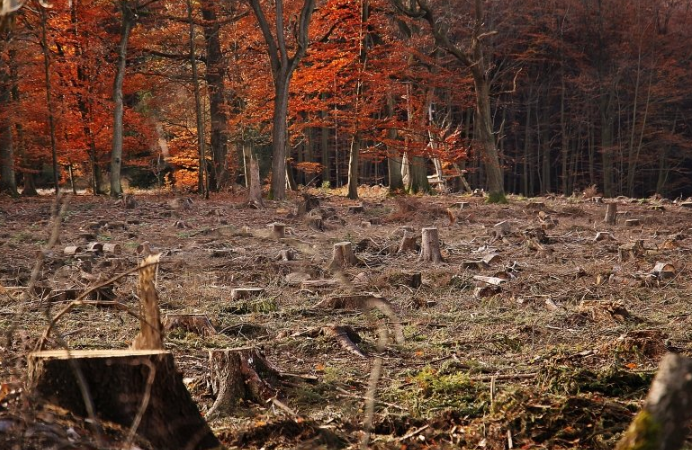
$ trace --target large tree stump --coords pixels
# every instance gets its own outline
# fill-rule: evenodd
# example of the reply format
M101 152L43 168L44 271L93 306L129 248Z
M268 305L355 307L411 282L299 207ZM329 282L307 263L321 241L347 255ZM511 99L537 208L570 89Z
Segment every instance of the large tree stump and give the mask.
M203 418L183 383L181 374L177 372L172 354L162 350L55 350L30 353L28 359L29 384L33 393L40 398L64 408L81 417L89 417L81 388L85 388L97 418L117 423L125 427L131 427L137 418L141 419L136 431L158 449L189 449L200 450L216 448L221 445ZM81 371L82 377L76 377L75 365Z
M676 450L681 448L688 433L688 426L692 416L692 359L669 353L661 361L658 372L652 383L650 390L647 396L643 410L639 412L617 445L615 450L651 449L664 450Z
M263 404L270 398L276 395L276 389L272 386L278 379L278 373L266 360L259 349L253 347L236 349L210 350L209 355L211 371L211 377L212 393L216 396L216 400L207 413L207 420L233 413L239 405L240 400L248 400Z
M333 257L331 262L329 265L329 269L337 269L349 266L357 265L358 261L353 251L351 242L341 242L334 244L333 250Z
M437 228L431 227L433 228L423 228L422 231L421 254L421 260L436 263L442 262L443 260L440 250L439 243L439 236Z
M615 225L617 220L617 203L608 203L606 208L606 212L604 220L604 222L610 225Z
M179 329L194 333L202 337L206 337L216 334L216 331L207 316L203 314L168 314L164 320L163 327L165 331L169 331Z

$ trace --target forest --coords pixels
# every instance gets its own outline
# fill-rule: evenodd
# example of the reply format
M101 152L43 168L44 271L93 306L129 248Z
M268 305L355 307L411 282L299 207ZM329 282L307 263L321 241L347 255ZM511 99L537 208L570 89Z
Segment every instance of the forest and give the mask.
M269 4L257 1L76 1L27 4L3 21L0 75L0 187L11 194L35 195L37 187L69 186L122 195L121 176L133 187L173 187L211 193L249 182L248 161L255 157L275 199L285 198L285 186L349 187L348 196L355 199L358 185L387 185L391 190L426 191L444 182L445 189L463 189L460 174L474 187L494 194L517 193L527 197L548 193L571 195L593 185L607 197L660 195L671 198L690 195L692 80L691 60L692 6L683 0L481 1L325 0L285 0Z
M692 316L689 312L692 284L692 0L0 0L0 448L15 450L425 449L692 449Z

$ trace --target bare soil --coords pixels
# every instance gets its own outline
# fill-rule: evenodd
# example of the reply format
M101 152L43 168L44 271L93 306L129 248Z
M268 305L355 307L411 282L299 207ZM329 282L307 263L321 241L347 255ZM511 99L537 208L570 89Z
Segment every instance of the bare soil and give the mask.
M215 418L209 425L228 448L358 448L366 430L366 395L374 361L382 361L369 448L546 448L611 449L640 406L662 355L668 351L692 354L690 326L692 210L663 200L617 199L618 221L613 225L604 224L605 204L581 198L510 198L509 205L487 205L482 198L447 196L387 198L383 190L363 190L363 212L348 208L359 203L316 190L325 231L314 230L298 206L301 196L286 202L266 202L267 209L253 209L242 197L214 196L210 200L170 195L137 195L133 210L108 198L73 196L60 226L60 244L48 249L53 198L0 199L0 286L1 365L0 370L0 440L2 448L98 448L85 421L23 393L27 353L35 347L50 318L83 291L137 266L142 243L162 254L157 283L163 314L205 314L215 331L174 327L167 332L166 341L202 414L214 401L209 382L208 349L256 346L282 375L275 387L277 402L242 402L234 415ZM47 343L47 348L102 349L127 348L138 331L138 322L124 311L109 307L81 306L64 316ZM421 228L438 227L443 263L420 262L417 251L397 253L405 225L413 228L420 244ZM96 290L99 299L116 300L136 311L136 273ZM359 295L380 297L391 304L403 327L404 343L395 342L395 320L381 312L349 307ZM358 264L340 269L330 268L334 243L351 241ZM120 245L121 253L86 252L89 240ZM232 300L232 288L263 287L260 296ZM26 291L41 248L46 258L32 293ZM116 449L128 431L108 424L109 445ZM286 237L277 240L268 224L285 223ZM388 329L389 340L382 350L377 344L381 329ZM657 262L671 263L668 273L652 274ZM72 255L62 253L70 245L84 248ZM293 256L291 261L280 260L281 250ZM490 264L478 262L496 252ZM489 277L497 286L473 277ZM333 301L339 295L352 300Z

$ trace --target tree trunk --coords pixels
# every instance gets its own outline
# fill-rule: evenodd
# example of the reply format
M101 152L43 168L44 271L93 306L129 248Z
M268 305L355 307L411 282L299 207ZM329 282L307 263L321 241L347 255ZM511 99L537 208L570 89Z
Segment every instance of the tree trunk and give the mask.
M411 163L409 167L410 173L410 183L409 192L416 193L422 192L426 193L430 191L430 187L427 176L427 162L426 158L419 156L415 156L411 159Z
M209 99L209 110L211 118L211 151L213 159L213 164L209 179L209 185L212 190L218 191L227 186L230 180L227 160L228 156L228 128L226 108L227 104L224 87L224 78L227 71L226 61L223 55L220 42L220 27L217 21L216 2L209 0L200 1L202 15L204 22L203 30L206 44L206 70L205 75Z
M350 199L358 199L358 189L359 167L360 141L359 133L357 133L352 137L348 170L348 193L347 197Z
M113 197L121 197L123 192L121 182L121 175L123 151L123 118L124 112L123 89L123 83L126 71L127 55L127 46L132 29L135 23L136 17L130 6L126 0L120 0L120 7L122 14L120 41L118 48L118 56L116 72L113 91L114 109L113 141L111 153L110 176L110 195Z
M34 394L81 417L88 417L91 409L99 419L115 422L126 428L133 428L156 448L201 450L219 448L220 444L207 424L183 383L182 376L177 370L171 352L159 350L55 350L30 353L28 359L30 385ZM93 408L85 407L85 396Z
M195 45L195 33L194 29L192 0L187 0L187 11L189 27L189 55L192 71L192 80L194 93L197 131L199 164L198 173L198 193L205 198L209 198L209 182L207 174L206 153L206 143L204 121L204 113L201 102L200 85L198 77L197 61Z
M485 78L486 74L476 69L472 68L477 105L477 113L476 118L478 122L478 128L479 134L478 138L481 142L486 173L487 186L490 202L505 202L504 181L503 171L500 165L499 154L493 132L490 97L489 90L489 83Z
M53 112L52 95L50 72L50 55L48 47L46 32L46 24L47 20L45 7L40 6L41 16L41 37L44 65L44 77L46 92L46 101L48 112L48 116L50 136L52 161L54 182L54 188L56 196L59 192L59 175L57 157L55 130L55 121Z
M682 447L688 432L689 421L692 417L692 360L680 355L669 353L661 361L658 372L652 383L650 390L647 396L643 410L639 412L616 446L616 450L653 449L662 450L676 450Z
M12 121L8 120L0 124L0 192L7 193L12 196L18 196L14 160L15 157L14 152L12 132ZM3 71L0 75L0 109L7 110L11 107L11 77L9 72Z

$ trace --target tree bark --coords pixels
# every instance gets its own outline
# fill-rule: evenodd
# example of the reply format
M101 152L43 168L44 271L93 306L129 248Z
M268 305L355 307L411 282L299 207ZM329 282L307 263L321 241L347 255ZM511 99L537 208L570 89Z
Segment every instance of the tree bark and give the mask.
M201 450L217 448L221 445L207 424L183 383L182 376L177 370L171 352L160 350L56 350L29 353L29 377L32 393L81 417L88 417L88 409L85 405L85 395L91 404L97 418L114 422L128 428L138 419L134 427L137 433L145 438L156 448Z
M198 174L198 193L205 198L209 198L209 182L207 174L206 153L206 142L204 120L204 113L201 102L200 85L198 75L197 61L195 45L195 34L193 18L193 9L192 0L187 0L187 10L189 29L189 55L192 71L192 79L195 102L199 163Z
M266 44L272 70L275 97L273 114L272 147L272 181L271 190L274 200L284 200L286 196L287 118L289 89L292 76L300 61L307 51L308 43L308 29L315 5L315 0L304 0L300 15L296 36L297 48L293 56L289 58L286 43L287 27L284 26L284 15L283 0L275 0L276 34L272 32L259 0L248 0L260 27Z
M7 193L12 196L18 196L15 171L15 160L12 132L12 121L8 120L0 124L0 192ZM11 102L10 73L4 70L0 74L0 108L7 111L11 106Z
M421 260L429 262L437 263L444 262L440 251L438 228L431 227L433 228L422 228L421 253Z
M46 24L47 20L45 7L40 6L41 16L41 40L44 64L44 77L46 92L46 101L48 113L49 129L50 133L51 151L55 194L59 194L59 175L57 157L55 130L55 123L52 100L52 92L50 74L50 55L47 40Z
M136 22L136 16L127 0L120 0L120 7L122 15L120 41L118 48L118 57L113 91L114 109L113 141L111 153L110 174L110 194L113 198L122 196L121 174L123 151L123 118L124 114L123 85L126 69L127 59L127 48L130 35L133 28Z
M215 191L219 191L228 185L230 180L227 160L228 156L228 127L226 110L227 104L224 86L224 78L227 72L227 65L221 49L220 27L217 21L216 4L213 0L202 0L200 4L204 24L203 29L206 47L206 70L205 75L209 99L209 111L211 119L211 151L213 159L213 164L209 179L209 187Z
M680 355L669 353L661 361L658 372L653 381L643 409L636 416L630 426L616 446L616 450L652 449L663 450L676 450L681 448L688 433L689 422L692 417L692 360Z

